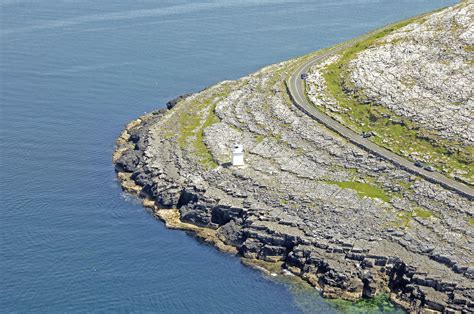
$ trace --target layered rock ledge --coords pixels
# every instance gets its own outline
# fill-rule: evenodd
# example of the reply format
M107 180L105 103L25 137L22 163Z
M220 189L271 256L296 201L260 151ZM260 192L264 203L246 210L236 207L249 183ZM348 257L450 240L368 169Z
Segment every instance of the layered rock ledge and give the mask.
M353 300L385 293L409 311L470 312L474 311L473 222L474 213L472 201L408 173L350 143L299 111L292 103L286 91L285 80L299 64L311 56L301 58L270 66L237 81L226 81L199 92L169 103L168 109L150 113L129 124L118 139L113 159L119 180L124 189L141 197L169 227L190 230L222 249L247 259L275 263L320 289L325 297ZM233 167L230 163L231 146L237 141L245 146L245 167Z

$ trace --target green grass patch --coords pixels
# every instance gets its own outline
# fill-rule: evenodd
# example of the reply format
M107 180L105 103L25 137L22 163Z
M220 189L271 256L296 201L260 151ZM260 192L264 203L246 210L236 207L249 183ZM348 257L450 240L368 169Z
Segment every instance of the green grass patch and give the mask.
M340 188L349 189L355 190L360 197L364 197L377 198L382 200L386 202L389 202L391 198L385 191L380 188L376 186L365 183L351 181L345 182L328 181L327 183L334 184L340 187Z
M295 155L298 156L302 156L306 154L304 153L306 153L304 149L300 147L298 147L294 149Z
M198 131L196 136L196 140L194 144L195 149L197 154L200 159L201 164L202 164L208 168L214 169L218 166L212 157L203 140L204 136L204 130L208 127L220 121L214 113L215 105L213 105L212 111L210 111L205 121L202 126Z
M255 139L257 143L261 143L265 138L265 136L258 134L260 135L257 135Z
M416 207L413 209L412 216L416 217L415 216L423 219L427 219L433 216L433 214L431 211L427 210L425 210L419 207Z
M400 180L397 182L400 187L405 190L407 190L411 189L411 188L413 184L411 182L403 181L405 180Z
M471 226L474 225L474 218L470 218L467 220L468 222Z
M194 153L198 158L201 165L208 169L212 169L217 167L217 165L204 142L204 133L207 128L214 124L220 122L219 118L215 114L216 103L227 96L230 92L230 86L226 85L220 88L217 92L212 93L206 98L202 97L196 99L191 102L186 104L185 108L179 108L179 110L177 121L175 119L170 123L178 123L172 127L178 127L177 142L182 149L192 147Z
M409 223L411 222L413 218L417 217L423 219L428 219L434 216L432 212L419 207L414 207L413 210L409 211L402 211L398 213L397 214L398 221L395 224L396 226L401 227L408 227Z
M397 214L398 221L395 224L395 226L404 228L408 227L408 226L412 219L413 218L412 213L413 212L404 211L402 211Z
M471 145L467 147L460 142L450 141L443 139L433 131L424 130L414 123L397 115L389 109L373 104L366 104L362 101L365 96L358 92L352 95L345 92L343 86L352 89L349 81L345 79L348 74L347 64L362 51L376 44L378 40L399 29L417 20L416 18L401 22L383 30L348 48L343 51L339 60L329 65L323 72L327 87L327 92L337 100L338 104L343 110L338 114L327 110L328 115L340 117L345 125L358 133L372 131L378 135L370 139L375 143L409 159L411 153L416 152L423 156L429 156L430 164L441 171L450 174L458 170L465 172L464 178L469 181L474 177L474 167L473 163L474 149ZM413 84L413 82L406 80L408 85Z
M196 135L201 123L201 116L193 112L182 111L179 116L178 122L180 126L180 132L178 138L178 142L181 148L185 147L187 143L186 142L188 138L192 136L196 136Z

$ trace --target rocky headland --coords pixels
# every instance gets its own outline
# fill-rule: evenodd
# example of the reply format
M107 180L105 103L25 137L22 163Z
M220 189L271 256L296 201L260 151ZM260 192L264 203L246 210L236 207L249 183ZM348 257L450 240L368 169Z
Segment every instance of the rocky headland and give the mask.
M124 190L137 195L171 228L189 230L222 250L239 256L251 263L272 267L300 277L320 290L324 297L351 300L385 294L409 311L468 313L474 311L473 200L405 171L378 156L356 146L300 111L288 95L286 80L300 64L324 52L316 52L303 57L267 67L238 81L225 81L194 94L169 102L166 109L147 114L128 124L118 139L113 159L118 178ZM357 95L375 107L396 111L396 117L414 120L423 127L430 121L428 109L418 112L414 109L421 99L403 109L397 109L410 97L408 89L385 98L382 88L367 89L374 84L383 84L385 74L397 81L402 76L380 73L381 78L373 78L371 67L383 68L384 58L373 61L381 53L372 47L357 53L357 59L345 57L344 52L331 56L314 67L307 81L308 95L318 107L336 114L349 112L331 92L331 83L327 81L327 67L342 60L349 66L338 79L351 81L350 86L341 85L341 89L350 96ZM470 3L464 3L413 21L382 36L376 34L378 40L386 41L391 53L398 53L392 42L405 43L399 32L410 34L410 41L417 37L413 30L431 29L431 19L445 20L442 16L462 16L470 20L472 9ZM472 117L472 97L466 94L467 83L461 87L447 84L442 88L432 87L438 95L432 106L455 111L452 115L460 123L468 123ZM454 126L433 112L437 121L428 127L443 134L442 140L456 138L457 154L471 144L472 138L464 132L469 126ZM398 54L387 58L387 69L407 69L415 82L430 91L428 78L419 82L414 69L397 63ZM245 147L245 166L231 166L230 151L236 141ZM446 64L459 70L463 81L472 75L472 64L463 66L450 59ZM443 105L451 92L457 101L451 107ZM441 58L442 51L425 57L427 63L432 58ZM426 69L442 75L452 70ZM397 83L391 81L386 90L391 92ZM472 22L463 22L467 27L472 36ZM423 49L417 49L417 54L423 55ZM461 117L466 110L471 116ZM430 95L421 91L415 95Z
M373 136L373 141L409 159L429 164L440 172L468 184L474 185L474 110L473 91L474 71L473 63L474 45L474 2L464 1L458 5L433 14L396 24L390 29L366 40L312 68L307 81L308 95L314 104L339 121L353 129Z

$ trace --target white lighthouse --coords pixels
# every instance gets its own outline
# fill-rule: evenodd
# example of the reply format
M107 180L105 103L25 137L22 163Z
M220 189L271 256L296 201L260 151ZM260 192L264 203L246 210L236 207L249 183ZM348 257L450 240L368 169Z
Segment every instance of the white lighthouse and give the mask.
M233 145L232 152L232 165L235 166L243 166L244 164L244 152L243 145L237 143Z

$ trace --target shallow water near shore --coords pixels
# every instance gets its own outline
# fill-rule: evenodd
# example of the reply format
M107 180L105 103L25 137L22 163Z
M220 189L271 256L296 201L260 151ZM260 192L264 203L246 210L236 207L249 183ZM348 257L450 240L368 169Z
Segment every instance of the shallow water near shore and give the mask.
M238 258L220 252L181 231L168 230L133 198L122 192L117 183L111 161L115 140L126 123L146 112L163 107L166 101L181 94L197 91L222 80L239 78L262 67L338 43L389 23L456 2L445 0L378 0L300 1L296 0L136 1L56 1L0 0L0 281L0 312L7 312L105 312L225 312L268 313L397 311L384 304L351 306L322 299L315 290L293 285L287 278L272 278L241 264Z

